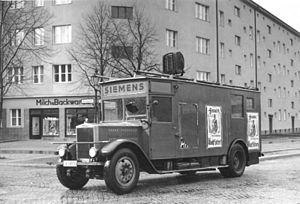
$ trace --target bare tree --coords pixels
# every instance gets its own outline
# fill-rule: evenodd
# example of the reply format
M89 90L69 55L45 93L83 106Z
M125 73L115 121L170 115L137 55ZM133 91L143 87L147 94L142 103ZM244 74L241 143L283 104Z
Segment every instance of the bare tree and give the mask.
M123 20L116 19L114 20L115 36L117 40L114 44L119 50L117 55L120 55L114 57L114 63L111 65L114 69L114 73L119 76L121 75L129 76L133 76L135 71L145 70L148 71L154 70L158 70L157 57L154 50L155 44L158 40L157 38L156 29L154 25L146 14L143 7L141 5L135 4L132 12L132 16L129 16L126 20L122 19Z
M68 52L73 60L74 60L84 76L83 85L89 84L91 87L95 88L91 80L91 76L95 74L106 75L110 72L109 68L111 63L113 59L110 54L111 50L111 45L115 40L115 38L112 20L110 17L110 13L109 8L104 2L99 1L97 5L93 9L90 13L83 17L83 21L80 25L80 30L74 43L72 48Z
M34 7L33 2L17 1L0 1L0 54L0 127L2 127L3 115L3 100L5 95L7 94L11 87L16 86L23 82L25 69L23 66L26 61L36 58L41 59L49 54L49 48L43 43L40 44L34 41L44 39L43 30L52 17L50 13L42 7Z

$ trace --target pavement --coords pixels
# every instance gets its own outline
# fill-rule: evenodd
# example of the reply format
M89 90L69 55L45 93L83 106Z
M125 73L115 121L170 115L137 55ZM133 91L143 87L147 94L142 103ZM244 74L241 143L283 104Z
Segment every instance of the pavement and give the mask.
M48 140L43 139L41 140L12 141L0 142L0 166L3 165L38 167L55 167L58 158L55 154L58 144L52 144L55 142L62 142L67 140ZM262 152L265 156L260 157L260 161L264 161L269 160L280 158L295 156L300 156L300 134L295 135L278 135L266 136L262 137ZM71 138L67 141L75 140Z

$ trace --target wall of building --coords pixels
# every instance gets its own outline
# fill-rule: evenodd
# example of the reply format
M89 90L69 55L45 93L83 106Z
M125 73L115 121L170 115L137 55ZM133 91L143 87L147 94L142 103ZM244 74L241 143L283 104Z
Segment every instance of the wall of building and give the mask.
M218 32L219 42L225 44L224 56L221 56L219 46L219 74L223 76L222 83L241 86L255 86L255 27L257 27L257 43L258 87L261 91L261 103L262 111L261 116L263 133L269 133L270 127L270 118L272 118L272 130L278 132L292 131L292 117L294 117L294 128L300 128L300 52L299 33L270 13L249 0L218 0L219 9L216 11L216 1L206 0L176 0L176 10L172 11L166 8L166 0L145 0L141 1L131 0L110 0L105 3L116 6L138 6L155 26L158 40L154 48L156 52L158 61L162 62L162 56L169 52L182 52L185 58L186 72L185 77L197 78L197 72L202 71L209 72L209 81L217 82L217 71L216 12L224 12L224 25L218 25ZM32 73L26 73L28 78L21 87L11 89L7 96L5 108L9 109L13 108L9 103L13 97L18 97L18 105L28 97L34 100L40 98L71 97L76 95L93 96L93 90L81 83L82 79L79 68L72 61L67 53L75 41L80 31L79 26L86 14L91 13L97 0L73 0L71 4L61 5L55 5L50 1L45 1L45 6L54 16L49 26L45 29L49 47L53 48L53 54L46 62L32 60L25 65L29 67L39 65L44 65L44 84L32 84ZM60 44L53 43L53 28L57 25L72 25L72 43ZM53 64L72 64L72 82L64 83L54 82ZM205 54L196 53L196 37L201 37L209 39L209 52ZM195 15L195 3L208 6L208 21L199 20ZM168 47L166 43L166 29L177 31L176 47ZM5 134L14 135L22 135L19 137L28 137L20 133L29 132L29 124L24 122L24 129L6 130ZM26 121L30 115L29 110L35 107L26 103L21 106ZM242 45L237 46L235 42L235 36L240 36ZM241 66L241 74L236 74L235 65ZM58 110L61 116L64 112L64 107ZM239 9L240 15L235 14L235 7ZM268 25L272 28L271 34L268 33ZM249 35L251 26L253 30L252 36ZM268 57L268 49L272 54L271 58ZM294 108L290 106L294 101ZM271 74L272 80L268 81ZM270 105L270 99L272 99L272 105ZM291 88L292 79L294 84ZM293 59L293 65L290 64ZM60 124L61 127L66 125Z

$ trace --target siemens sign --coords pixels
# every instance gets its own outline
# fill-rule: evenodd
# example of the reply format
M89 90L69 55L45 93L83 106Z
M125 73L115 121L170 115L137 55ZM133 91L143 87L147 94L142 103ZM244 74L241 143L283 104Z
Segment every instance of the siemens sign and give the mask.
M138 94L147 93L147 87L148 87L146 82L130 82L132 83L117 84L109 85L105 85L103 88L103 97L115 96L126 95Z
M47 106L54 105L52 106L65 105L80 105L82 104L82 100L81 99L79 100L62 99L57 99L58 98L54 99L38 99L36 100L36 104L37 106L41 106L45 105Z

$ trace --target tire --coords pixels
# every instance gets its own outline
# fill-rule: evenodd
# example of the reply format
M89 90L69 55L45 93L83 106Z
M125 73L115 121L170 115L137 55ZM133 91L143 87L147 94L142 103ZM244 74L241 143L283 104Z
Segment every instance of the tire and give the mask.
M243 175L246 165L246 154L244 148L239 144L234 144L229 153L228 158L228 164L229 166L225 168L219 168L219 170L223 177L239 177Z
M66 168L60 165L57 165L56 167L56 171L58 179L62 185L70 189L75 189L73 190L81 189L87 183L89 179L85 177L84 172L82 169L78 168L74 169L71 176L67 176L66 173Z
M124 148L119 150L112 156L109 167L105 169L105 177L104 175L106 185L110 189L115 193L121 195L121 194L125 194L131 192L135 187L138 181L140 173L139 168L139 164L136 156L130 149Z

